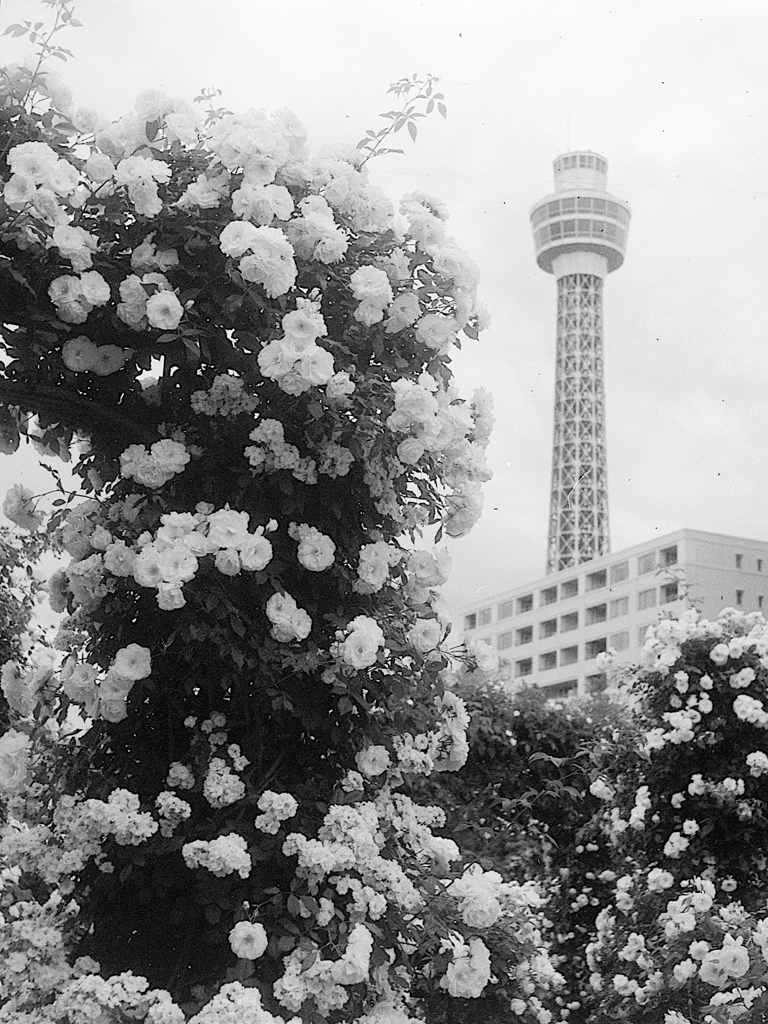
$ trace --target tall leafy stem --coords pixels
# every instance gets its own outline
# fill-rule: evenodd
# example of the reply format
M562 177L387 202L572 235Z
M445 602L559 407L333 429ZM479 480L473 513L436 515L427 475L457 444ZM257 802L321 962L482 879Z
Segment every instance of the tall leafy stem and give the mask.
M363 154L360 167L373 157L393 153L403 153L401 149L386 147L382 148L382 144L391 136L406 128L412 140L416 141L418 130L418 120L427 116L436 109L443 118L447 117L447 110L442 93L434 91L434 86L439 80L436 76L428 75L422 80L415 74L409 78L404 78L391 84L387 92L403 99L399 109L383 112L380 116L388 122L379 131L367 130L365 136L356 144L356 148ZM424 109L417 109L420 104Z

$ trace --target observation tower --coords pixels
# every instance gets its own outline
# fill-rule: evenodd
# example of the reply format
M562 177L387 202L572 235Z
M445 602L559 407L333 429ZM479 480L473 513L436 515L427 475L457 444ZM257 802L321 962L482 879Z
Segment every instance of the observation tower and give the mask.
M556 276L558 293L555 407L551 489L546 570L549 574L610 552L605 433L602 294L604 278L623 263L630 215L628 204L607 192L607 161L591 151L572 151L554 160L554 192L537 203L531 214L537 263L543 270Z

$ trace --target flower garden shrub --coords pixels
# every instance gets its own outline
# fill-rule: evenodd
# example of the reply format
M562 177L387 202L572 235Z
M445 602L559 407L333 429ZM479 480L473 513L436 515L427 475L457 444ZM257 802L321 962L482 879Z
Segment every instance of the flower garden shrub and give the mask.
M603 1008L608 990L627 1020L655 1020L653 1012L680 1010L695 1020L712 1011L714 1021L736 1019L739 1008L723 996L737 974L724 975L715 1001L723 999L731 1008L709 1011L712 972L701 973L695 963L680 968L680 944L693 928L698 907L721 931L701 935L714 950L746 940L744 929L756 929L765 912L766 800L765 774L768 767L765 703L768 677L768 629L762 616L726 609L714 623L687 612L680 620L662 620L647 639L645 667L638 670L634 688L643 727L637 750L621 758L605 759L593 789L605 804L596 822L614 850L614 894L599 918L596 942L591 952L594 976L592 1006ZM647 964L641 957L632 970L619 971L619 983L612 981L619 960L627 958L626 944L642 942L653 952ZM753 950L749 954L749 985L761 980L766 964ZM741 1009L742 1018L760 1019L757 1009ZM667 913L682 915L676 924L664 925Z
M670 1024L724 1024L735 1021L763 1022L768 1016L768 915L766 905L750 914L741 903L719 897L714 883L700 876L677 883L670 873L655 867L618 879L615 906L600 911L595 939L588 949L594 1010L609 1019Z
M476 858L484 867L536 881L545 897L542 927L551 944L557 969L567 980L559 999L563 1005L570 1004L569 1021L586 1020L579 1005L588 993L585 948L594 935L595 916L612 894L613 850L600 831L596 818L603 804L589 789L603 758L616 758L633 745L634 725L630 711L608 694L564 702L547 700L546 692L533 688L514 692L476 671L462 675L454 688L466 703L470 715L468 763L460 773L433 775L416 783L414 792L446 809L448 834L454 835L466 857Z
M198 1024L233 1015L249 1020L407 1021L418 1009L409 996L475 999L496 984L522 1022L553 1020L541 1001L559 981L543 948L529 889L462 866L455 843L434 834L444 812L415 804L400 788L412 776L459 769L467 757L467 708L445 685L444 622L435 591L446 575L445 555L417 547L421 529L433 523L453 537L467 532L479 515L491 416L486 393L462 400L451 377L450 353L461 332L474 339L483 323L476 297L477 268L446 233L443 204L419 192L403 199L399 221L354 151L327 159L311 157L303 128L289 111L215 115L203 126L190 106L154 91L140 95L131 114L114 123L74 106L66 86L51 72L9 67L2 79L4 204L0 209L0 283L5 305L0 396L20 433L35 412L37 442L66 454L74 439L88 439L74 470L90 497L69 511L60 528L71 561L49 584L52 603L69 614L58 635L54 671L29 711L32 676L19 668L11 688L15 721L0 742L4 810L0 854L13 876L6 889L18 915L43 916L56 969L27 985L20 967L43 940L38 928L24 929L2 951L2 1021L103 1019L106 1006L160 1024L190 1016ZM83 737L66 731L73 708L87 721ZM61 900L73 906L73 920L57 920Z
M460 833L463 846L477 855L484 855L498 863L515 854L519 842L526 844L530 868L543 857L542 850L571 844L574 833L601 804L589 794L588 746L610 728L619 712L606 698L591 698L583 703L549 702L544 691L532 687L513 693L503 684L470 675L453 686L466 704L470 716L469 753L466 766L460 773L430 777L421 783L447 810L452 831ZM535 840L536 852L530 846Z
M628 852L642 865L661 867L677 880L710 876L723 891L730 892L750 909L764 900L763 880L768 852L768 712L764 709L768 690L768 629L761 615L726 610L712 623L688 612L681 620L662 619L646 644L645 663L633 684L644 726L637 757L614 765L604 796L603 829L619 852Z
M608 757L615 763L633 748L637 724L621 693L600 694L568 701L549 701L541 708L536 693L522 692L519 704L518 749L525 753L532 769L542 770L542 777L534 782L528 794L541 793L531 808L532 819L520 823L536 829L538 820L548 841L541 866L532 865L547 897L545 932L552 946L554 963L567 981L560 997L572 1024L584 1024L593 1019L589 998L586 948L594 933L594 922L611 891L610 881L615 868L614 852L595 824L603 805L594 793L593 781L600 765ZM529 709L525 697L534 698Z

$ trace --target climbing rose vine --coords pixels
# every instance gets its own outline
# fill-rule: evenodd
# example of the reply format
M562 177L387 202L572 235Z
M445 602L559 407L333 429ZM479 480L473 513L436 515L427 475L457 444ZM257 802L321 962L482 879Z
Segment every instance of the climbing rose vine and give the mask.
M113 123L79 106L54 72L32 66L6 67L0 82L3 143L0 274L3 307L2 444L10 451L24 433L45 453L71 459L85 500L67 498L52 520L69 561L48 583L52 605L66 614L52 651L37 649L4 665L1 686L15 717L0 742L5 925L0 932L0 1022L144 1019L151 1023L300 1020L405 1023L433 996L475 1000L491 992L522 1021L552 1021L546 1002L560 981L541 945L538 892L461 861L454 841L435 834L444 814L409 798L410 778L460 768L467 756L467 709L446 686L448 626L436 592L449 571L446 552L419 545L425 527L461 537L479 517L491 418L488 394L460 397L449 370L452 349L482 328L477 267L446 232L443 204L419 191L404 198L398 212L369 178L360 149L312 157L303 125L289 111L212 114L203 125L192 106L154 91L140 94L130 114ZM21 529L41 530L43 510L35 496L17 488L4 508Z

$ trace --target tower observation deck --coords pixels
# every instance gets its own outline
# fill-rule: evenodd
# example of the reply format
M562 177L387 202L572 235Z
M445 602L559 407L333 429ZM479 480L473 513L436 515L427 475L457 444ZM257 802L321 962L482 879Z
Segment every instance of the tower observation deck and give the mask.
M551 488L546 570L549 574L610 552L605 433L602 293L604 277L623 263L630 215L628 204L607 192L607 161L591 151L573 151L554 160L555 192L537 203L531 213L537 264L556 278L558 292L555 406Z

